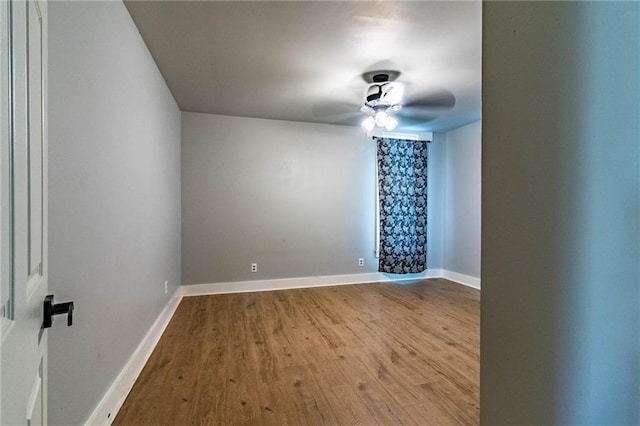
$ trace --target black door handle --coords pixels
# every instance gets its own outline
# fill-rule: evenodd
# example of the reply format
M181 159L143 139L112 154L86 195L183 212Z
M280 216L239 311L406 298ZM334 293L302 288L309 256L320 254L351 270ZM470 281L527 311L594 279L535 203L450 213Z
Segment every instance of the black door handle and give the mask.
M72 327L73 319L74 302L67 302L56 304L54 304L54 297L55 296L51 295L46 296L44 301L43 316L43 323L42 328L48 328L52 326L53 318L54 315L67 314L67 325Z

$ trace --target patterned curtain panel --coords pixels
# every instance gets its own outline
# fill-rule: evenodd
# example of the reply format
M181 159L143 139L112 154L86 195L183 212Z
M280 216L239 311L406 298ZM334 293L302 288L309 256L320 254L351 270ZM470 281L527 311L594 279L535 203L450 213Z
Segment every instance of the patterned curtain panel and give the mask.
M379 272L403 274L423 272L426 268L427 184L427 142L380 138L374 138L377 146L379 211L380 221Z

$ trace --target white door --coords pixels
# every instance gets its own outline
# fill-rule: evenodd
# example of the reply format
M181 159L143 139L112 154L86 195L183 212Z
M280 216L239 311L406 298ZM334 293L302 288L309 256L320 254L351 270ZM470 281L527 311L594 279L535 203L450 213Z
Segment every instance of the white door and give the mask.
M2 69L0 70L2 99L2 156L0 165L2 209L0 219L2 225L0 254L2 258L0 273L2 280L0 292L2 321L0 421L2 425L33 425L46 424L47 402L47 329L43 327L43 302L47 293L47 193L46 70L47 20L45 1L24 1L0 0ZM64 321L58 320L56 326L65 326Z

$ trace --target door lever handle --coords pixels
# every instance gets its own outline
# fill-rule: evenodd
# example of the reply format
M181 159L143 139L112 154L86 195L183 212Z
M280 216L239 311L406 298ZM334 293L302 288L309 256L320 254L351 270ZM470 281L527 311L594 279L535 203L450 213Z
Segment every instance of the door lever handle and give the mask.
M52 326L53 318L54 315L67 314L67 325L72 326L73 322L73 318L74 302L67 302L56 304L54 304L54 295L49 295L45 297L43 311L43 323L42 328L48 328Z

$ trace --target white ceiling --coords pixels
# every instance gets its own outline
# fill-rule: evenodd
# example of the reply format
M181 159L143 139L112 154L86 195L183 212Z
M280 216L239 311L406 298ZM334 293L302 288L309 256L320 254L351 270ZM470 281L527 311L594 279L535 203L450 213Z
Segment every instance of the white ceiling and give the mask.
M358 125L364 116L357 110L363 103L366 84L361 77L362 72L380 69L395 69L403 72L398 79L405 82L405 102L422 104L421 114L412 120L401 117L400 130L445 131L479 119L481 112L481 5L480 1L444 2L413 1L409 2L382 1L362 2L297 1L292 2L250 1L201 2L183 1L125 1L126 5L176 100L181 110L226 115L336 124ZM455 99L454 107L441 107Z

